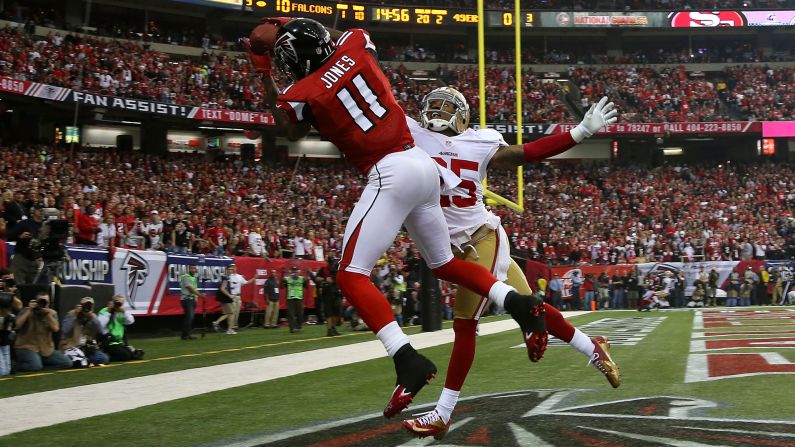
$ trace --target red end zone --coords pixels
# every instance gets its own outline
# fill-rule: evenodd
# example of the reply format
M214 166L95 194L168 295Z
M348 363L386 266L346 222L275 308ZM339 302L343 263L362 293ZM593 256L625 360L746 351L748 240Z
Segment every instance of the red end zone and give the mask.
M694 323L694 336L688 361L685 380L686 383L773 374L795 374L795 364L775 350L795 348L795 312L782 309L774 310L743 310L734 312L718 311L706 311L697 314ZM793 330L781 330L755 331L749 328L760 326L788 326ZM728 353L715 352L735 349L756 350L759 352ZM724 332L712 331L704 333L697 332L704 328L717 329L724 328L733 330ZM713 338L731 336L732 338L715 339ZM763 334L766 337L755 337ZM770 320L768 323L760 320Z

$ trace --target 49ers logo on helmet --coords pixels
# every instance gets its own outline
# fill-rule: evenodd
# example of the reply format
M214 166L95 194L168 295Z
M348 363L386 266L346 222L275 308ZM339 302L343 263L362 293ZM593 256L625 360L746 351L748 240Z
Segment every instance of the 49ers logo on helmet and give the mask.
M746 25L745 17L739 12L735 11L718 11L708 12L686 11L684 12L671 13L670 17L671 23L671 27L682 27L686 28L693 27L742 27Z

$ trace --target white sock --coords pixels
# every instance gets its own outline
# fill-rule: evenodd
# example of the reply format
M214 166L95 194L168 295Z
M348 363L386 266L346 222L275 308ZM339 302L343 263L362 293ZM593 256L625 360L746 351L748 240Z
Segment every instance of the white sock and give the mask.
M499 308L504 308L505 299L508 293L517 290L501 281L498 281L490 288L488 296Z
M576 328L573 337L569 344L577 350L582 353L586 356L590 358L593 353L595 349L594 345L590 338L578 329Z
M457 391L446 388L444 388L440 396L439 400L435 409L445 423L449 422L452 413L460 395L460 391Z
M403 346L409 343L409 340L395 320L382 328L377 334L377 336L384 346L390 357L394 357L397 351Z

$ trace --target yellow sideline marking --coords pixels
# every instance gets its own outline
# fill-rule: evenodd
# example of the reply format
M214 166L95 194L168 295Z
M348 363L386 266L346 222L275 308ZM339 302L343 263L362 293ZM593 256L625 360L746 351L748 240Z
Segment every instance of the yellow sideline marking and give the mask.
M51 375L55 373L53 372L48 372L46 373L36 373L25 375L19 376L17 377L24 378L28 378L42 376Z
M20 375L18 374L13 377L5 378L0 378L0 381L9 380L16 378L28 378L61 373L83 371L93 370L117 366L136 364L157 361L170 360L182 358L199 356L254 349L301 343L305 342L328 339L328 337L322 336L313 338L292 340L249 346L197 353L184 354L180 355L141 360L130 361L121 363L114 363L86 368L58 370L42 373L36 373ZM337 338L356 336L372 333L369 331L364 331L347 334L343 334ZM481 321L485 321L492 316L481 318Z
M316 337L314 338L293 340L249 346L197 353L181 354L182 355L155 358L151 359L130 361L121 363L116 363L88 368L69 369L52 371L51 372L16 375L15 377L3 378L0 381L16 378L28 378L55 374L56 373L65 373L83 371L118 366L177 359L181 358L194 357L212 354L216 354L246 350L278 346L326 339L329 337ZM368 331L340 335L344 337L354 336L371 333Z

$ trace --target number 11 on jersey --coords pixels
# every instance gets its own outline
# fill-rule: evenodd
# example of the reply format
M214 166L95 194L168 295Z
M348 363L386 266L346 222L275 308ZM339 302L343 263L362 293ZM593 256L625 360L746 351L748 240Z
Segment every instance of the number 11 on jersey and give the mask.
M361 129L365 133L371 130L375 126L372 121L361 108L354 97L349 87L353 87L362 99L367 105L369 110L376 118L381 119L387 114L388 110L382 105L365 80L362 74L357 74L352 80L352 85L345 86L340 89L336 95L348 112L353 120Z

